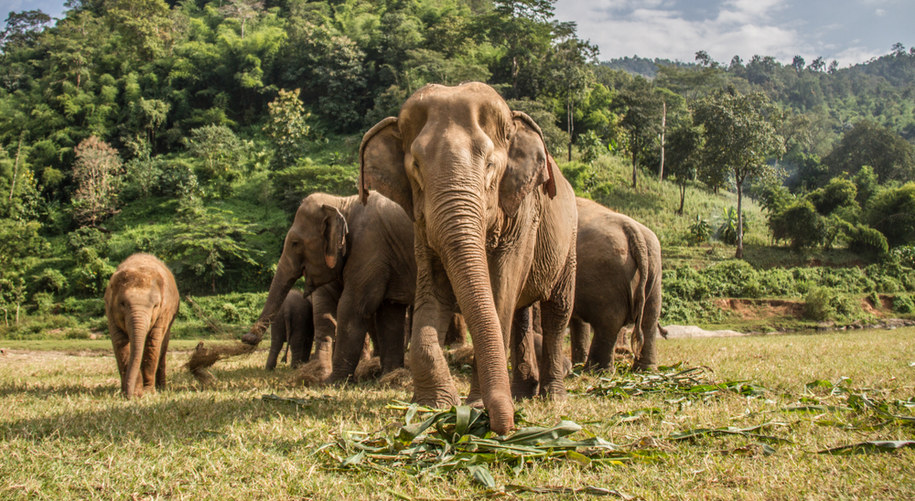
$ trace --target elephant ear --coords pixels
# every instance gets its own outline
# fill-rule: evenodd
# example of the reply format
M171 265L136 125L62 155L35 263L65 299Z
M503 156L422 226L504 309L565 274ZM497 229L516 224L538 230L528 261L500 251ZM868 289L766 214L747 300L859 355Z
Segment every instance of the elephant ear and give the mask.
M362 203L365 204L369 195L368 190L373 189L402 206L408 215L413 219L412 190L404 169L404 151L396 117L387 117L374 126L364 135L360 148L360 169L359 192Z
M514 111L513 118L514 131L511 138L506 169L500 182L499 193L499 205L509 217L515 214L524 198L537 186L544 185L544 191L552 198L557 194L553 171L556 167L547 151L539 126L525 113Z
M322 211L324 214L322 233L324 240L324 246L325 264L333 270L336 266L339 258L345 256L346 251L345 240L348 233L348 227L345 219L337 208L329 205L322 205Z

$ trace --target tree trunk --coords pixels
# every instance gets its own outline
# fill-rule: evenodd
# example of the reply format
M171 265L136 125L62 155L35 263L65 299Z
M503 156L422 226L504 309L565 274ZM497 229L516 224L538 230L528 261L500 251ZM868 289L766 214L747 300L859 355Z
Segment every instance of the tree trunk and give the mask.
M637 156L636 152L635 141L634 140L630 142L631 155L632 165L632 188L635 189L637 188Z
M680 192L680 201L679 208L677 212L678 215L682 215L683 213L685 197L685 190L686 186L685 184L681 184L680 186L679 184Z
M664 169L665 159L665 142L666 120L666 102L662 102L662 118L660 138L660 157L659 178L659 182L663 180Z
M567 99L567 132L569 136L568 149L568 161L571 162L572 160L572 155L573 141L572 136L574 129L573 121L574 119L573 107L571 91Z
M743 179L739 177L736 183L737 191L737 247L735 255L735 258L739 259L743 259L743 229L742 206L742 187Z
M14 164L14 169L13 176L11 182L11 187L9 197L9 201L10 207L12 210L12 202L19 170L22 143L25 135L25 131L22 131L19 139L16 156ZM13 215L11 210L11 216Z

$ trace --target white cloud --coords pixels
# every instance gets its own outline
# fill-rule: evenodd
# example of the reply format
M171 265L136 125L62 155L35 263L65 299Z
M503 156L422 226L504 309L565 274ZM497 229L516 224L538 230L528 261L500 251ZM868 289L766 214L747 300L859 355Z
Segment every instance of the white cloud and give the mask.
M560 3L557 10L560 17L578 19L579 34L600 46L602 59L638 54L643 57L657 57L692 61L697 50L706 50L712 58L726 63L735 53L746 59L755 54L772 55L781 60L789 60L798 52L787 48L800 46L802 40L794 30L766 22L772 13L784 7L784 0L725 0L711 18L690 20L680 11L665 2L632 2L624 0L604 0L592 3L578 2ZM639 7L626 11L626 6L638 3ZM647 3L655 4L656 8L648 8Z
M887 12L886 11L885 9L879 8L875 10L875 15L879 17L885 16Z

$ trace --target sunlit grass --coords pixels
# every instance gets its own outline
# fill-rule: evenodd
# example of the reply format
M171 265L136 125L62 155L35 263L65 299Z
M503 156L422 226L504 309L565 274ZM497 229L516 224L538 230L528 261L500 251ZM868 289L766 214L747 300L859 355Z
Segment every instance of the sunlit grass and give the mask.
M189 353L170 349L169 390L131 402L120 399L114 360L100 340L75 342L67 347L80 357L56 351L22 351L30 345L21 341L0 359L0 498L239 498L386 499L397 494L412 498L475 498L487 493L464 472L419 476L341 469L321 447L349 431L395 435L404 413L386 408L389 402L411 398L404 388L386 388L373 384L313 389L290 386L286 367L269 374L261 369L264 352L217 363L213 371L219 382L202 390L181 367ZM681 401L661 394L621 399L591 396L585 392L600 380L592 374L566 380L571 397L565 402L527 401L519 405L528 422L551 426L564 417L585 426L581 438L590 433L625 447L663 453L659 460L608 467L585 467L567 459L529 463L516 477L508 465L491 468L496 485L603 487L646 499L812 499L859 498L904 499L915 496L915 453L910 449L889 453L840 456L816 454L823 449L871 440L906 440L915 436L912 427L897 423L875 426L880 421L859 412L818 414L783 412L806 393L806 382L850 378L846 384L883 403L915 397L915 328L809 335L669 340L660 344L660 363L707 367L718 381L748 380L768 390L763 396L750 398L731 392ZM791 442L768 444L775 452L769 455L757 440L739 435L673 441L670 436L696 428L748 427L775 422L765 433ZM661 410L627 423L614 423L613 415L653 407ZM305 400L307 405L261 399L265 393ZM458 374L459 390L468 391L466 374ZM858 423L858 429L843 429L832 422Z

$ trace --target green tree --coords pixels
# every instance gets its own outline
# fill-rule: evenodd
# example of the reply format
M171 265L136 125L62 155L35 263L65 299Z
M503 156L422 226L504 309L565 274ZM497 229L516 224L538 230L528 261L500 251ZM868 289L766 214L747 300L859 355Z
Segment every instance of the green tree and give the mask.
M685 122L671 130L668 138L667 149L667 163L668 175L673 178L679 189L680 201L676 214L683 215L686 187L692 181L696 179L699 168L701 151L703 146L703 137L701 129L689 123Z
M222 125L209 125L191 130L186 142L189 152L203 162L203 169L198 178L204 182L212 184L216 191L223 196L227 195L232 181L238 177L242 171L239 167L243 151L243 143L230 128Z
M867 215L870 226L880 231L886 238L890 246L911 245L915 242L915 182L910 182L900 187L886 189L873 197Z
M554 94L565 102L566 120L566 131L569 137L568 150L568 161L572 161L572 149L574 134L575 108L576 102L582 99L593 76L588 66L596 60L597 48L587 42L578 39L573 33L566 33L566 38L557 45L551 58L550 69L553 76L551 89Z
M619 94L619 99L615 100L618 110L623 116L620 124L627 132L628 143L627 147L630 155L632 168L632 187L636 188L638 184L638 172L639 160L645 157L653 147L660 132L661 118L663 103L661 96L655 92L652 84L642 77L633 80L631 85L621 90Z
M268 120L264 127L264 131L274 144L275 150L273 164L274 170L280 170L292 166L303 154L306 140L310 133L310 127L307 122L310 114L305 111L304 105L299 98L299 89L290 91L280 90L277 96L268 106Z
M915 177L915 147L896 133L870 120L861 120L843 135L836 147L822 160L829 166L831 175L837 176L844 172L854 176L863 165L870 165L882 183L892 180L906 181Z
M735 257L743 258L743 225L742 204L744 184L747 180L763 176L770 168L766 160L781 153L782 142L768 118L775 111L772 103L762 94L743 95L735 92L718 92L700 102L694 114L695 120L705 128L706 143L703 152L705 168L728 173L733 179L736 186L738 201L737 206L738 220L737 248Z

